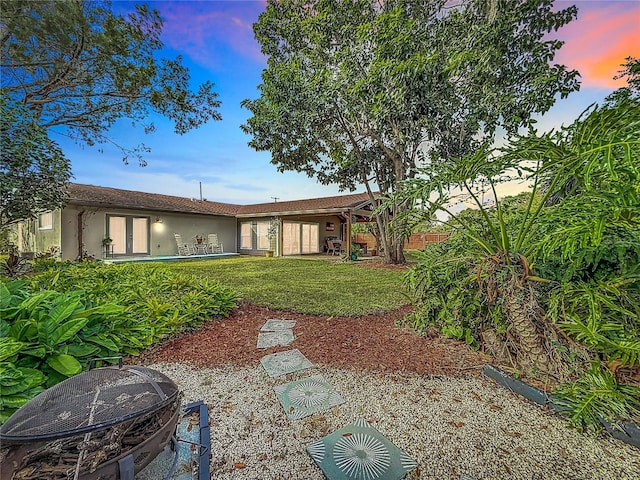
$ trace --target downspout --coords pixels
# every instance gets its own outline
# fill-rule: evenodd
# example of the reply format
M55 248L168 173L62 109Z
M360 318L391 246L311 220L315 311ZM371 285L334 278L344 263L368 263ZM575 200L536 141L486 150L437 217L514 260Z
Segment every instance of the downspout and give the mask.
M78 213L77 220L77 225L78 231L77 229L78 247L78 259L82 260L83 256L83 216L86 210L82 210Z

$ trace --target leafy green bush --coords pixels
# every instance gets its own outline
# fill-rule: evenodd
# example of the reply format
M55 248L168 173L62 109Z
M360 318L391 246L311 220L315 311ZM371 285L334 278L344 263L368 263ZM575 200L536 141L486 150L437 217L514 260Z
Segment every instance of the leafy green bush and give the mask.
M576 381L567 383L553 393L558 397L557 402L567 407L571 424L579 429L584 427L596 433L602 429L601 418L614 425L621 419L632 419L640 416L640 387L633 385L620 384L613 374L599 362L594 362L589 370L579 377Z
M81 290L62 294L48 290L32 293L21 280L0 284L0 385L2 389L2 397L0 401L0 421L4 421L8 415L42 390L87 368L90 357L106 357L117 355L121 348L121 332L126 321L123 307L107 303L98 306L88 300Z
M429 325L438 328L444 336L465 341L475 349L478 345L478 339L475 335L478 328L478 323L487 318L488 312L486 302L483 302L476 285L476 277L471 273L477 265L474 257L463 253L460 248L465 239L460 235L455 234L445 243L435 243L427 245L424 251L416 253L417 265L405 274L404 281L413 296L416 309L404 319L418 332L424 332Z
M185 273L178 274L161 265L144 265L138 264L106 265L99 262L85 262L81 263L64 265L59 268L53 268L32 278L32 285L35 289L46 288L54 288L60 292L69 292L81 288L86 292L87 297L98 304L111 302L126 308L129 331L135 336L136 342L125 342L123 350L127 353L134 353L155 343L158 339L185 329L192 329L216 315L228 315L231 310L237 306L237 295L234 291L215 282Z
M49 266L48 270L27 280L0 282L0 385L2 392L0 403L0 423L31 398L43 390L87 368L93 359L115 357L125 354L135 355L165 337L186 329L193 328L216 315L227 315L236 305L236 293L213 282L200 280L193 276L173 273L162 268L137 265L110 266L97 263L68 264L59 262Z
M517 138L497 156L484 151L436 169L423 181L415 178L404 192L406 200L419 203L426 216L438 209L446 211L452 190L464 190L478 206L478 211L452 217L448 226L456 230L442 246L430 247L406 279L417 300L417 316L412 319L415 327L436 324L443 333L466 339L475 338L499 358L503 353L509 366L514 365L526 373L552 385L566 382L558 391L569 407L572 423L595 430L602 429L599 418L622 420L638 414L636 374L640 371L640 173L640 99L626 99L614 104L592 107L570 126L538 136L535 131ZM533 183L533 193L499 200L490 210L479 199L480 185L489 185L493 191L509 167L527 171ZM433 190L441 194L435 203L429 198ZM521 362L522 353L529 353L533 361ZM522 161L534 162L535 167L523 167ZM536 343L522 344L532 337ZM473 292L474 275L477 292Z

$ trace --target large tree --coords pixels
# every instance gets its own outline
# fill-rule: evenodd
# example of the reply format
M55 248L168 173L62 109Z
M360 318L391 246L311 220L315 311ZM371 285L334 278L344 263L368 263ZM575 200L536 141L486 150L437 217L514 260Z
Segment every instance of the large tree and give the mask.
M58 146L50 140L46 133L34 120L30 112L23 104L12 102L0 91L0 109L2 121L0 125L0 229L12 224L31 218L36 218L39 213L62 207L66 200L66 185L71 175L69 163Z
M162 21L158 12L137 4L134 12L124 16L113 14L110 2L77 0L57 1L11 1L3 2L0 23L2 86L4 94L28 107L38 124L49 132L54 127L77 141L91 145L114 140L108 136L108 131L119 118L127 118L144 125L146 132L153 131L153 124L148 121L150 114L156 113L175 121L175 132L182 134L212 119L219 120L219 102L211 82L205 82L192 91L188 70L182 65L180 57L173 59L159 58L158 53L163 45L160 39ZM140 153L145 146L118 146L123 150L125 161L131 153L144 163Z
M492 141L499 125L511 133L529 122L532 114L549 110L557 94L563 97L578 89L578 73L551 63L562 43L546 36L575 18L576 7L553 12L552 0L514 1L463 0L454 4L445 0L351 0L270 0L254 29L263 51L269 56L267 69L263 72L259 98L242 102L253 114L243 129L252 136L251 147L272 152L272 161L280 171L295 170L314 176L322 183L337 183L341 188L352 190L363 183L374 202L378 193L384 196L400 189L403 181L416 175L420 164L430 161L450 161ZM378 214L376 218L387 262L404 262L403 245L406 231L401 224L390 222L408 206L398 203Z

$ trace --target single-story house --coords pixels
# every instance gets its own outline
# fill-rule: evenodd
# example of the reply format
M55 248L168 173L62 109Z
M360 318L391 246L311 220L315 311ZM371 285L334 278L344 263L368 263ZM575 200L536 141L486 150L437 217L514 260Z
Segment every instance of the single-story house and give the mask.
M265 251L273 251L276 256L320 253L325 251L327 239L350 239L351 223L357 221L369 221L373 206L368 194L364 193L300 200L241 205L88 185L69 184L69 202L63 209L42 214L37 221L18 226L16 242L20 251L46 252L52 249L57 250L63 259L75 259L83 256L124 258L129 257L177 256L178 250L175 234L179 234L184 243L194 243L197 236L216 234L225 252L253 255L265 255ZM105 237L112 240L110 246L102 244Z

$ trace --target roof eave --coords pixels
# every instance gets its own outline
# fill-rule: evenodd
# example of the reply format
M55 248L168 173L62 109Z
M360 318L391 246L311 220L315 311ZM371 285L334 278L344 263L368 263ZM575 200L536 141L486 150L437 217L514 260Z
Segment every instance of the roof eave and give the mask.
M235 215L238 218L263 217L286 216L298 215L339 214L346 212L356 213L356 209L352 207L334 207L336 208L324 209L298 210L254 213L239 213ZM364 212L370 214L371 212L358 209L357 213Z
M84 207L109 208L115 209L136 210L143 210L155 212L177 213L205 215L212 215L230 217L236 217L236 215L232 213L207 212L181 209L175 209L161 208L149 206L144 206L126 205L107 202L100 202L72 199L67 202L66 205L70 205Z

